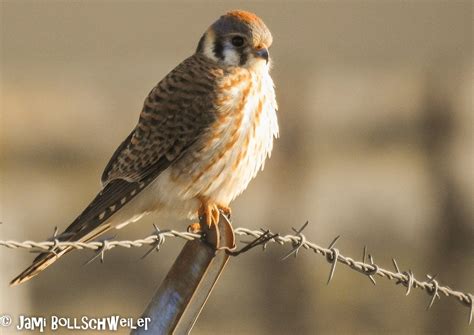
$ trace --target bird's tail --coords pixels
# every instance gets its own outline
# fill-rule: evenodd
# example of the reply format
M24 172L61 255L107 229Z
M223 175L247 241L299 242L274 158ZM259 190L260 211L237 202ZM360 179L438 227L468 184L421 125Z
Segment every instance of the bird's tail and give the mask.
M64 247L66 248L41 253L36 257L31 265L20 274L16 277L10 282L10 286L14 286L25 282L34 277L51 265L56 261L63 255L72 250L74 250L70 247ZM99 227L97 227L86 235L79 238L75 241L82 242L86 242L94 239L99 236L110 228L110 224L106 224ZM65 233L59 235L57 239L59 241L63 241L68 239L63 237L68 235Z
M141 184L136 182L128 182L124 180L114 180L107 184L104 188L87 207L62 234L55 236L55 240L62 242L67 241L86 242L96 238L112 227L112 216L127 203L137 195L151 179L151 178ZM32 278L54 263L60 257L73 249L70 247L63 247L54 250L42 253L36 257L31 266L30 266L19 275L11 281L10 285L13 286L24 282ZM129 217L128 217L117 220L122 222L129 221ZM133 217L136 213L130 214Z
M59 250L50 251L41 253L36 257L31 265L20 274L16 277L10 282L10 286L15 286L22 283L27 281L37 275L56 261L63 255L72 250L74 250L70 247L66 247ZM79 238L75 241L82 242L86 242L95 239L110 228L110 224L106 224L99 227L97 227L86 235ZM59 241L64 240L60 237L67 236L67 233L63 233L62 235L59 235L57 240Z
M20 274L16 277L10 282L10 286L14 286L22 283L32 278L51 265L61 256L71 250L68 248L55 253L49 252L42 253L36 257L32 264Z

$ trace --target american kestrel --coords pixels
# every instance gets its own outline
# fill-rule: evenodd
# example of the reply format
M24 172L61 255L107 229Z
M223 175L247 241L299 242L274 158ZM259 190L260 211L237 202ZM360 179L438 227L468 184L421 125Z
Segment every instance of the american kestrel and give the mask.
M269 73L270 61L268 49L272 43L272 35L262 20L253 13L239 10L228 12L211 25L200 39L195 53L180 64L153 88L145 100L137 125L116 150L106 167L101 178L103 188L85 210L56 238L60 241L91 241L111 228L120 228L152 212L194 219L199 214L204 216L208 225L217 224L220 210L228 213L230 202L246 189L249 183L264 166L265 159L270 156L274 139L278 134L274 85ZM71 249L65 248L53 252L40 253L31 266L11 281L12 285L19 284L35 276Z

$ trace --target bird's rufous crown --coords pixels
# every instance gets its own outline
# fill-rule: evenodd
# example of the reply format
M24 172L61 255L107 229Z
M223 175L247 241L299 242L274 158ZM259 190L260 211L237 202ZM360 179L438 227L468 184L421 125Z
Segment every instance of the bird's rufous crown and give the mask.
M224 15L231 16L232 16L238 19L246 22L250 24L260 22L261 20L258 16L253 13L245 11L239 10L232 10L234 11L230 11Z

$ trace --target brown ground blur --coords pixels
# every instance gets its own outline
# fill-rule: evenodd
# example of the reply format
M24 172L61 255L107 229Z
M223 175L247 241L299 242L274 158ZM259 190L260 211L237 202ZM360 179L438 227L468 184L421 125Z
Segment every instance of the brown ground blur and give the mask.
M51 236L54 225L64 229L99 189L99 176L112 152L135 124L145 95L170 69L193 52L201 33L223 12L236 8L251 10L263 17L275 36L271 54L274 60L273 76L277 86L281 135L265 170L233 205L235 225L253 228L266 227L285 234L309 220L306 237L324 246L341 233L340 252L358 259L365 244L379 264L389 267L394 256L404 269L411 269L418 275L439 273L437 280L459 290L474 292L474 249L473 106L472 3L468 1L392 1L200 3L121 2L101 1L65 2L1 1L1 112L0 239L41 240ZM231 261L194 329L194 334L377 334L381 333L418 334L460 334L473 332L467 325L468 309L444 297L427 313L428 296L417 289L406 298L403 289L381 279L374 288L368 279L339 265L332 284L325 286L329 267L321 257L302 251L297 259L278 260L288 250L272 245L265 254L257 250ZM0 249L0 313L67 316L140 315L184 242L172 240L158 253L138 261L146 249L115 249L106 255L106 263L81 266L92 253L75 251L33 281L16 288L8 288L8 281L30 262L32 255L24 251ZM158 222L148 218L117 233L117 239L132 239L150 234L153 221L162 228L185 229L187 222Z

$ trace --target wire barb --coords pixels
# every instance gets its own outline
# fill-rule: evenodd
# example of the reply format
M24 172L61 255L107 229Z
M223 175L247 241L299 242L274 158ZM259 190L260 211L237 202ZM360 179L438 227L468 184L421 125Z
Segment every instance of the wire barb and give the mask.
M83 264L85 266L90 264L96 259L99 257L100 257L100 262L104 264L104 260L105 252L110 249L109 245L109 241L108 240L104 240L102 241L102 245L96 252L96 254Z
M407 297L409 295L414 284L414 276L412 271L410 270L409 270L402 273L404 275L403 280L400 281L400 283L407 287L406 294ZM404 278L406 277L407 279Z
M232 256L237 256L250 250L260 245L262 245L263 251L265 251L268 242L278 236L278 234L271 234L270 230L262 230L263 233L258 237L257 237L252 241L248 242L246 241L241 242L247 244L247 245L242 248L241 249L236 251L226 250L226 253Z
M168 231L165 231L167 230L161 231L156 224L153 224L155 231L154 236L156 236L156 240L153 244L152 243L150 249L139 259L143 259L148 256L151 252L155 250L158 252L159 252L161 247L165 242L166 239L163 233Z
M53 235L49 238L46 240L54 242L53 243L53 244L47 251L47 252L55 255L55 256L59 255L57 253L57 247L59 243L58 235L58 231L59 231L57 226L54 227Z
M468 321L470 325L472 322L474 311L474 295L470 293L468 293L470 309L469 321Z
M376 282L373 276L379 272L379 267L375 264L373 256L370 254L368 255L370 263L370 266L371 264L372 268L367 267L365 273L374 285L376 285Z
M340 237L340 235L338 235L330 244L328 247L329 253L326 254L326 258L329 263L332 263L330 270L329 276L327 282L327 286L330 283L334 275L336 266L339 258L339 250L335 248L334 247L334 246Z
M432 306L436 298L440 299L439 292L438 294L439 286L439 285L435 278L436 278L438 274L436 274L433 276L427 275L428 280L429 278L429 283L433 283L431 284L433 285L431 289L429 289L432 295L432 299L431 297L428 307L427 305L427 310L429 310Z
M292 255L296 256L294 257L296 258L299 251L301 247L305 244L306 240L305 236L301 232L308 226L309 222L310 221L306 221L301 228L297 230L293 226L292 229L296 234L296 235L299 239L297 241L293 241L292 246L293 244L293 248L285 255L281 258L282 262L288 258Z
M396 261L393 257L392 259L392 262L396 271L397 274L400 273L400 270Z

